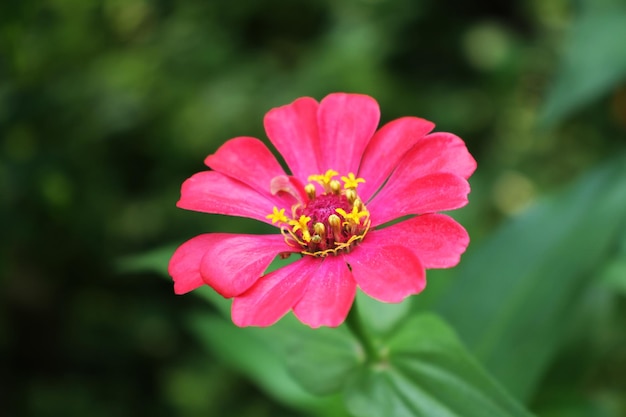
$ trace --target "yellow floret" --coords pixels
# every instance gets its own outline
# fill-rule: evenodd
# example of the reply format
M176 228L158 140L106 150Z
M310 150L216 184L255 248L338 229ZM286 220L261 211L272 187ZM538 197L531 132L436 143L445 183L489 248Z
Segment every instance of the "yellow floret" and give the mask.
M302 239L306 242L310 242L311 238L310 233L308 229L308 222L312 219L309 217L302 214L298 220L290 220L289 223L292 227L293 232L300 230L302 231Z
M367 210L363 210L359 211L358 205L354 205L351 213L348 213L344 210L340 208L336 208L336 212L340 214L346 221L355 223L357 225L361 223L361 218L369 216L369 212Z
M311 175L308 177L308 181L315 181L319 183L319 184L323 186L327 186L333 178L334 177L338 175L338 172L330 169L328 170L327 170L325 174L319 175Z
M362 178L356 178L354 174L355 173L349 173L347 177L342 175L341 180L344 181L344 187L348 189L356 189L359 183L363 183L366 181Z
M274 224L278 222L282 223L286 223L290 220L285 216L285 209L283 208L279 210L276 206L273 209L273 213L270 214L266 216L266 218L271 219L273 225Z

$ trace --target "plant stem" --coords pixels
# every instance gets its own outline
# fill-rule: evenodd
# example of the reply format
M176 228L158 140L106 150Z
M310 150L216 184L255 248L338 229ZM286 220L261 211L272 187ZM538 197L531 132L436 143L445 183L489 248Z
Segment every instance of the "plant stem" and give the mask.
M375 347L370 337L366 331L359 316L356 299L346 319L345 323L351 332L361 344L365 353L367 362L376 362L380 359L380 355L378 351Z

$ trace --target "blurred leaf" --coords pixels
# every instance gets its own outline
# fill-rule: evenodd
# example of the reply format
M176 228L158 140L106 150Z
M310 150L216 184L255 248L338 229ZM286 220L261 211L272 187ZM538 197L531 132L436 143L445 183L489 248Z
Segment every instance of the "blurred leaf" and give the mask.
M591 9L574 22L566 44L561 66L541 112L540 117L540 124L544 126L550 126L559 122L571 113L597 99L626 78L626 48L623 43L626 38L626 8L622 7Z
M587 174L567 190L542 201L515 220L506 225L481 247L469 253L459 267L454 284L441 300L437 308L454 327L473 353L514 396L525 399L529 397L562 339L581 290L610 255L626 216L626 155L621 155Z
M191 328L207 348L214 352L216 356L235 369L248 377L269 394L283 403L298 409L308 411L324 417L342 417L346 415L337 396L317 397L305 391L290 374L285 359L285 352L290 344L286 343L287 339L300 337L302 331L316 332L310 328L306 328L292 317L283 318L277 325L267 328L239 328L228 321L203 314L199 314L189 318L188 322Z
M176 245L169 245L162 247L138 254L124 257L117 262L117 267L121 273L144 272L154 272L168 276L167 273L169 260L177 247Z
M626 227L622 227L621 236L619 240L617 254L607 265L601 276L600 283L614 291L626 295Z
M194 332L206 346L225 362L254 380L282 400L289 404L297 404L308 399L308 395L300 389L286 373L286 369L280 356L253 334L252 329L240 329L223 319L202 314L189 317L188 323Z
M345 330L345 326L337 328L321 328L314 330L309 329L298 323L301 329L296 329L285 346L287 364L293 377L305 388L314 394L323 395L339 392L345 387L348 378L355 370L359 364L365 362L365 355L359 343Z
M602 276L602 283L613 290L622 294L626 295L626 256L617 259L610 263L604 272Z
M382 362L365 366L352 379L346 393L347 408L357 417L391 416L396 417L436 416L440 417L531 416L488 376L462 346L453 332L442 320L431 314L420 314L407 321L386 341L387 354Z

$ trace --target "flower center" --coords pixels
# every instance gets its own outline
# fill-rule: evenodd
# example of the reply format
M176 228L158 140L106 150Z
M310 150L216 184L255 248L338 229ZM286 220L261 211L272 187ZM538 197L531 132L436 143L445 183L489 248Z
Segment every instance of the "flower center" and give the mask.
M302 254L318 257L324 257L330 254L335 255L348 252L363 239L370 227L369 213L356 191L359 183L366 182L361 178L356 178L353 173L341 177L343 186L339 180L333 179L339 174L333 170L328 170L325 174L317 175L311 175L307 180L317 182L323 187L324 192L318 195L316 186L312 183L307 184L304 188L307 198L307 202L299 203L291 207L291 218L285 215L285 208L274 207L273 212L266 217L274 224L278 223L285 238L286 243L291 246L300 247Z

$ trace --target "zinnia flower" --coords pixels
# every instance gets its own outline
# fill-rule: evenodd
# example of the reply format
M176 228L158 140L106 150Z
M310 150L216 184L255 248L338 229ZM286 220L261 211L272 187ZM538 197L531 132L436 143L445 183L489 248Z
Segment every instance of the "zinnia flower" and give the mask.
M435 124L417 117L404 117L390 122L377 131L380 114L378 103L367 95L337 93L326 96L320 103L310 97L299 98L290 104L270 110L265 117L264 124L268 138L282 156L291 173L286 173L272 153L258 138L240 137L229 140L204 161L210 170L197 173L183 183L178 207L203 212L252 218L275 226L278 232L268 235L209 233L192 238L177 249L169 264L175 292L182 294L206 284L226 298L233 298L232 319L237 326L269 326L292 309L298 319L312 327L341 325L349 312L358 286L364 293L380 301L394 303L423 290L426 284L425 269L455 267L469 242L468 233L455 220L438 212L460 208L466 204L470 188L467 180L476 168L476 163L459 137L449 133L430 133ZM298 260L270 273L264 274L273 259L290 255L299 256Z

